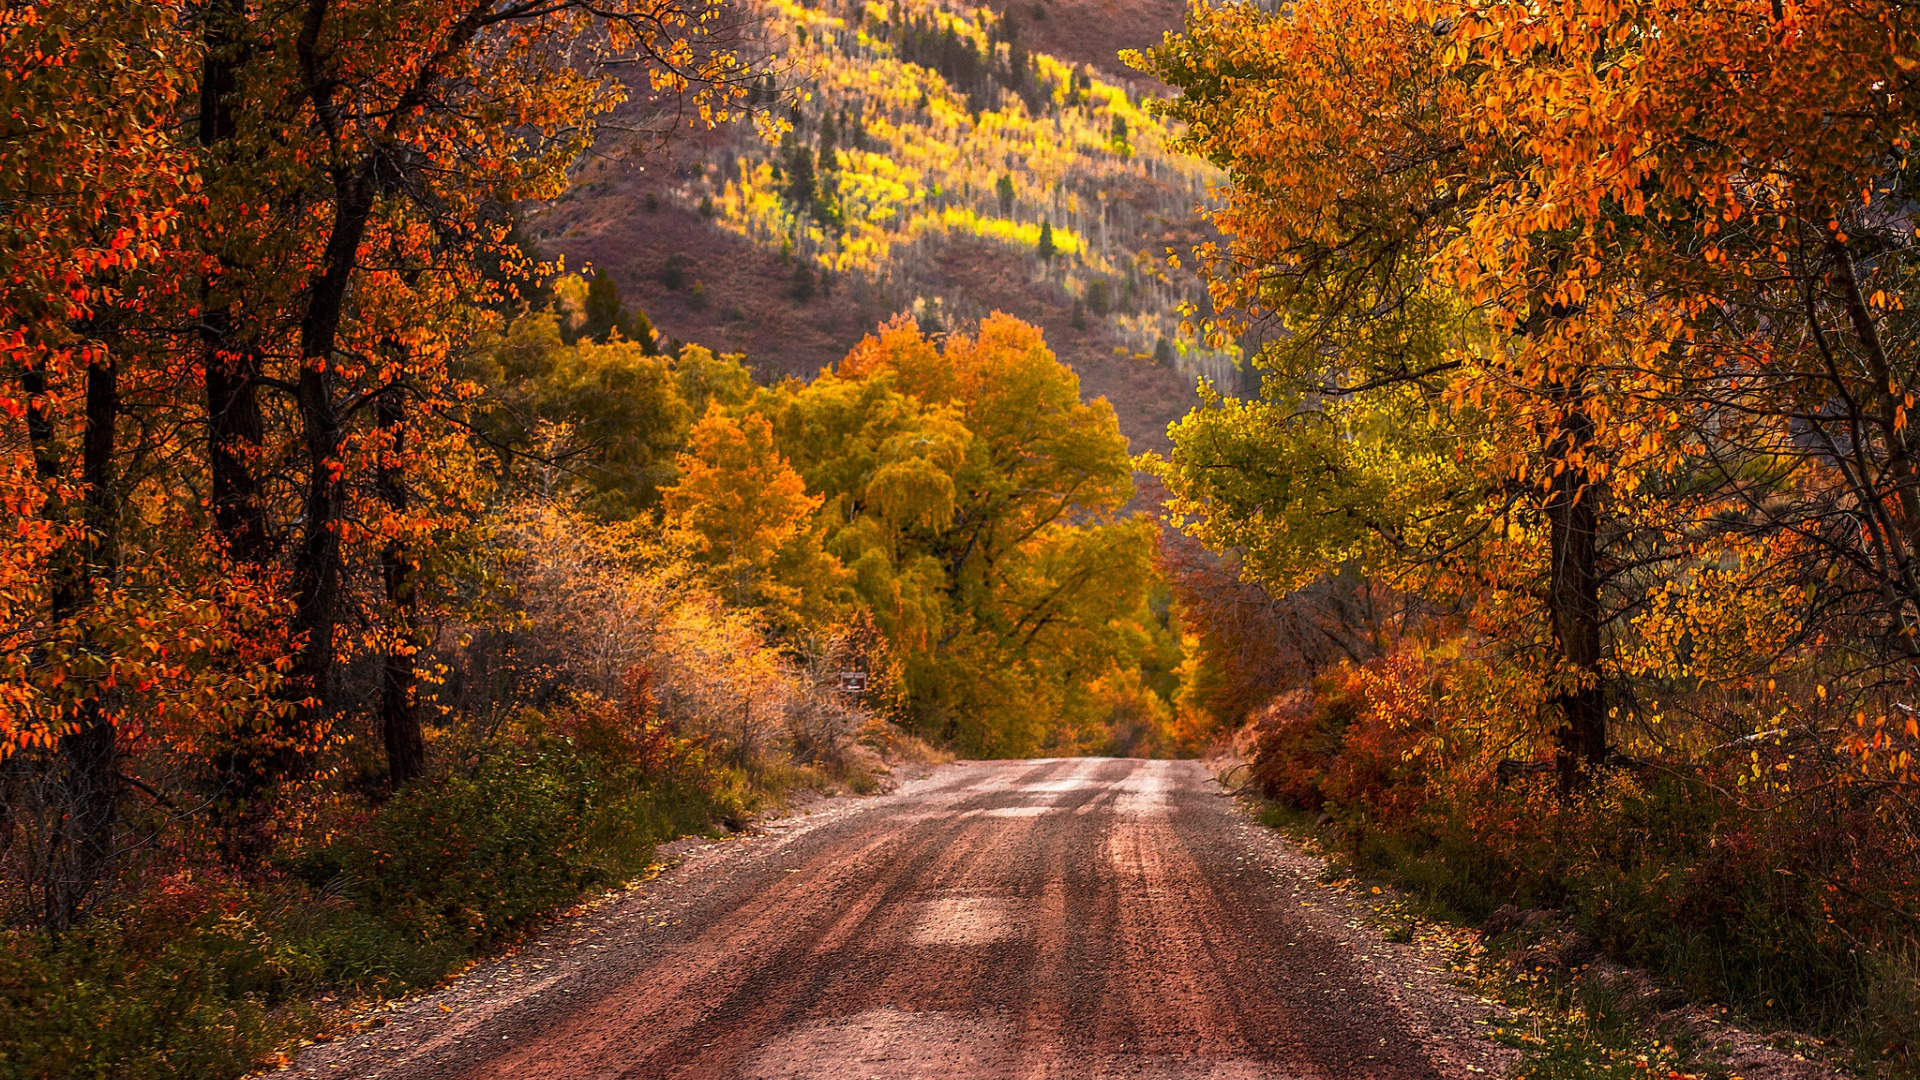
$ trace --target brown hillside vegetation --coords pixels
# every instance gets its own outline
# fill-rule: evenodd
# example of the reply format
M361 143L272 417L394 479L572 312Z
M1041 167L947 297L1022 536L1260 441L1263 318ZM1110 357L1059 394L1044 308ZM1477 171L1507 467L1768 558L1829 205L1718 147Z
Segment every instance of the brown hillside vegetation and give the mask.
M1122 49L1146 49L1160 43L1163 34L1179 30L1186 5L1177 0L987 0L995 13L1010 14L1022 21L1032 48L1071 62L1086 63L1105 75L1154 87L1160 84L1128 68L1117 56Z

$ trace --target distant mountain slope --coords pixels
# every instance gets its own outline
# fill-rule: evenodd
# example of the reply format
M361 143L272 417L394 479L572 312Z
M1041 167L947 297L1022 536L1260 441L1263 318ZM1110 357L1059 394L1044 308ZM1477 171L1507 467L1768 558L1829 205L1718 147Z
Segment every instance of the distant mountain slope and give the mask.
M1231 358L1179 343L1177 305L1202 294L1194 281L1165 266L1166 247L1185 248L1201 235L1193 208L1214 176L1204 164L1165 153L1161 123L1144 112L1139 94L1152 83L1116 83L1106 72L1124 70L1110 50L1149 43L1179 20L1178 4L1113 0L1114 10L1166 22L1105 18L1106 0L1038 0L1002 13L923 1L805 6L785 0L755 0L806 98L789 114L792 130L774 146L743 125L677 143L669 159L605 156L584 166L568 194L526 217L526 229L544 251L605 269L666 335L740 353L765 374L811 376L893 312L913 310L925 326L962 326L995 309L1041 324L1053 348L1080 373L1087 394L1111 399L1136 450L1166 448L1165 426L1191 406L1196 377L1231 378ZM1062 54L1037 52L1028 42L1046 42ZM1055 253L1042 258L1043 226Z
M1159 43L1164 33L1181 29L1186 4L1181 0L987 0L997 14L1011 13L1022 22L1030 48L1071 63L1085 63L1109 78L1151 86L1150 80L1120 63L1117 54L1124 49L1143 49Z

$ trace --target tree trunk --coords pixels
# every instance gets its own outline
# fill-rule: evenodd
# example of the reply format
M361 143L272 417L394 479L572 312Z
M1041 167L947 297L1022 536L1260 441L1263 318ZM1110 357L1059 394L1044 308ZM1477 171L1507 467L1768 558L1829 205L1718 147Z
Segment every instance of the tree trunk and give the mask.
M254 568L265 562L271 547L264 505L260 498L255 462L264 444L264 421L258 398L261 357L250 345L230 352L231 312L208 312L203 327L205 381L211 497L215 529L232 560Z
M238 303L215 296L221 284L216 277L203 283L203 320L201 328L212 507L215 527L231 558L244 564L256 564L266 556L268 534L254 466L257 455L264 442L264 423L257 397L261 358L256 347L235 344ZM203 32L204 56L200 89L197 140L203 149L214 150L232 139L237 129L231 102L237 88L239 58L234 24L242 17L239 0L215 0L205 10Z
M1562 792L1578 786L1583 768L1603 763L1607 754L1607 715L1599 676L1603 649L1597 538L1600 489L1585 466L1593 435L1591 419L1578 410L1568 412L1548 450L1548 460L1561 468L1552 482L1547 508L1550 526L1550 577L1548 598L1552 632L1562 661L1577 683L1557 695L1561 724L1557 730L1556 770Z
M424 766L424 745L418 711L415 657L418 643L417 615L418 601L414 570L406 543L395 537L384 545L381 554L382 571L391 624L391 641L383 661L381 714L391 785L395 791L420 775ZM385 507L398 519L407 512L409 501L403 457L406 435L404 402L399 387L391 384L377 397L376 420L388 439L378 467L377 488Z
M110 860L118 805L117 731L100 698L97 679L89 677L53 753L49 789L60 817L49 842L42 916L47 929L59 934L72 926L97 888ZM49 621L56 626L80 618L102 582L110 581L117 565L117 503L113 480L116 429L120 404L116 370L111 360L101 358L87 368L82 445L82 480L86 488L81 507L81 533L53 573L54 581L48 604ZM29 374L29 392L33 395L28 424L40 477L50 482L58 479L60 469L51 414L45 404L49 387L44 368ZM83 653L95 647L83 630L75 645ZM65 516L58 504L49 504L50 513Z
M301 541L293 552L294 631L300 643L290 676L291 706L273 765L273 776L284 775L298 763L327 708L328 679L332 673L343 576L340 530L348 505L342 471L345 428L334 394L333 355L351 284L375 199L371 163L335 173L335 212L320 275L311 283L301 324L302 365L294 394L302 426L308 481L303 503L305 521Z

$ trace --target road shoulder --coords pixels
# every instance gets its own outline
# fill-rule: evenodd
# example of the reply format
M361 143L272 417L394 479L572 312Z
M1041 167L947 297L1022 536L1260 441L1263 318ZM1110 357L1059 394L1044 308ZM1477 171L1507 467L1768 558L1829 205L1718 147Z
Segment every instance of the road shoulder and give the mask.
M1288 878L1301 899L1303 913L1325 930L1344 929L1377 986L1403 985L1410 1029L1428 1042L1428 1054L1456 1075L1522 1076L1529 1080L1845 1080L1850 1074L1835 1061L1833 1048L1812 1037L1784 1031L1761 1033L1742 1028L1725 1008L1688 1002L1640 971L1606 960L1564 928L1534 928L1546 913L1516 912L1527 930L1464 926L1434 919L1416 901L1387 885L1355 878L1319 848L1309 827L1278 828L1261 822L1261 802L1221 787L1218 794L1234 799L1240 825ZM1234 762L1228 759L1209 763L1221 777ZM1585 947L1572 963L1561 954Z

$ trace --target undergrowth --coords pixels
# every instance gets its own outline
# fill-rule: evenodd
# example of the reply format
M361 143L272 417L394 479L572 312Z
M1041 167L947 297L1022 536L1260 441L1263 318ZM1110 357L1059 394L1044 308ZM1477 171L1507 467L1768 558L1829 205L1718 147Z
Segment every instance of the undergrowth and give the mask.
M1420 874L1399 878L1389 873L1375 878L1399 885L1405 892L1374 911L1374 920L1389 943L1419 943L1447 954L1455 979L1463 988L1501 1006L1485 1024L1489 1040L1518 1050L1522 1056L1509 1073L1511 1080L1742 1080L1714 1056L1711 1041L1702 1039L1698 1023L1719 1024L1733 1014L1725 1006L1690 1010L1689 1023L1662 1014L1681 1000L1669 987L1656 985L1638 973L1603 962L1566 964L1565 923L1554 923L1547 934L1520 930L1485 935L1477 929L1481 920L1464 916L1445 892L1422 887ZM1257 799L1254 814L1263 825L1287 835L1326 863L1319 880L1328 887L1358 880L1349 848L1327 817L1278 802ZM1804 1039L1794 1048L1821 1053L1820 1044ZM1576 955L1582 947L1577 936L1571 944ZM1509 904L1501 913L1516 913Z
M1401 681L1354 667L1324 674L1310 693L1272 710L1251 730L1250 784L1285 810L1267 810L1269 822L1297 827L1310 820L1327 850L1355 875L1394 884L1434 918L1477 927L1516 913L1552 923L1564 946L1544 968L1566 980L1566 1011L1583 1015L1598 1045L1610 1045L1600 1018L1625 1015L1572 971L1603 960L1646 972L1687 1001L1724 1005L1748 1027L1793 1029L1846 1046L1856 1067L1889 1077L1920 1077L1920 934L1916 934L1914 868L1920 861L1920 831L1906 806L1870 784L1805 782L1790 800L1742 796L1741 773L1761 756L1677 761L1627 759L1587 774L1578 790L1563 793L1538 770L1501 778L1487 761L1465 752L1439 756L1420 752L1451 723L1432 675L1421 670ZM1423 706L1392 715L1376 698ZM1584 1050L1552 1068L1593 1056ZM1783 757L1781 771L1807 765Z
M1489 1036L1496 1042L1519 1049L1524 1056L1512 1075L1520 1080L1731 1080L1728 1069L1703 1057L1696 1037L1687 1031L1663 1028L1641 999L1605 980L1581 975L1522 974L1478 979L1479 986L1496 994L1515 1014L1511 1020L1494 1024Z
M64 937L10 930L0 940L0 1080L64 1077L110 1080L210 1080L241 1075L333 1020L348 1006L433 985L478 957L509 944L589 892L626 882L650 866L657 842L739 824L798 784L873 791L878 770L844 762L746 772L683 740L637 759L583 724L564 738L533 713L471 752L470 760L377 805L334 800L310 807L308 821L267 866L242 877L210 859L180 870Z

